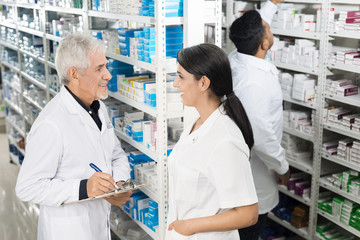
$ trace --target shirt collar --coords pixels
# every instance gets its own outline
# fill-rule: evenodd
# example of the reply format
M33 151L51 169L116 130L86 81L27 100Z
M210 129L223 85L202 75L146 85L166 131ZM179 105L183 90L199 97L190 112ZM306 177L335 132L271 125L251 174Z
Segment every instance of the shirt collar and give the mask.
M91 107L86 106L77 96L72 93L70 89L66 86L65 87L67 90L80 105L89 113L92 114L92 112L93 112L97 113L100 107L99 101L97 100L93 101L93 103L89 106Z
M234 52L235 56L238 60L246 65L251 65L251 66L259 69L266 72L270 72L275 75L277 75L279 72L275 65L268 61L264 59L259 58L254 56L240 53L235 49Z

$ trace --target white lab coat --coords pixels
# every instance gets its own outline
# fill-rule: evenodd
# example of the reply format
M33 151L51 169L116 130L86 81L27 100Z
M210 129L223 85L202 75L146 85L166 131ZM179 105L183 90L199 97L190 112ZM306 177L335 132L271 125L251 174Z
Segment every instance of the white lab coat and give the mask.
M253 129L254 139L254 145L251 151L251 156L250 161L258 198L259 200L259 214L264 214L272 210L277 204L279 200L275 173L284 174L288 171L289 165L285 158L285 152L281 145L282 134L283 112L282 101L283 101L281 88L278 79L278 71L274 65L267 61L253 56L242 54L235 50L229 54L229 58L232 70L234 94L241 100Z
M40 204L40 213L38 227L38 240L65 240L69 239L84 240L99 240L110 239L109 221L110 205L107 201L103 199L61 206L62 203L79 200L79 185L81 180L90 178L95 172L88 164L93 163L99 167L103 172L111 174L116 181L129 179L130 173L128 160L115 135L104 104L100 101L99 117L102 123L101 132L89 114L71 95L63 86L60 92L44 108L34 123L28 136L24 161L19 173L16 188L16 194L22 200Z
M242 134L240 130L237 126L228 116L223 114L222 105L219 109L215 110L199 129L189 134L193 124L192 124L184 131L169 157L168 161L169 175L169 211L167 223L168 225L176 220L183 220L200 217L212 216L218 214L235 207L250 205L257 202L257 198L249 161L249 150L245 142ZM237 230L222 232L216 232L200 233L187 237L180 234L174 230L166 232L166 240L180 240L184 239L193 240L217 240L221 239L232 240L239 240L239 235Z

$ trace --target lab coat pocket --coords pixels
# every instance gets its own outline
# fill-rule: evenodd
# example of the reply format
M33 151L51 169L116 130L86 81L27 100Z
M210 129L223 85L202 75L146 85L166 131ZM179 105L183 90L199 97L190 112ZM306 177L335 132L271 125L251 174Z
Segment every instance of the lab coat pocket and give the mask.
M176 186L175 192L176 200L181 200L191 202L196 201L197 197L197 189L198 183L199 173L197 170L188 168L180 167L177 170L179 173L177 177Z
M92 239L90 226L88 217L87 213L85 213L79 216L77 216L55 218L54 217L51 223L51 230L52 236L51 240L55 240L76 239Z

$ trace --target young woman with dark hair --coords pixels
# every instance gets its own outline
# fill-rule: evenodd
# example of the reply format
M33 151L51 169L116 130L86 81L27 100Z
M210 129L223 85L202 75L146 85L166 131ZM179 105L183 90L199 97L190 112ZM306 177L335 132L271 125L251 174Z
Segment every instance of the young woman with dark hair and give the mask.
M166 234L166 239L204 239L208 240L229 239L239 239L238 229L256 224L258 213L257 199L249 161L249 150L254 143L251 127L245 111L240 101L233 92L231 69L227 56L224 51L212 44L202 44L180 50L178 54L178 76L172 85L180 90L182 99L185 106L195 107L200 117L184 131L168 159L169 175L169 199L168 230Z

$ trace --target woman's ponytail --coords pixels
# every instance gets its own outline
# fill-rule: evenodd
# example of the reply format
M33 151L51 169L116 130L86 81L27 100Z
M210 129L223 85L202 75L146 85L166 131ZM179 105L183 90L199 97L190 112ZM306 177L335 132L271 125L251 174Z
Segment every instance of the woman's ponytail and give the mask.
M249 148L250 149L254 146L254 141L253 134L250 122L248 118L245 110L241 102L238 98L234 93L235 92L232 92L226 96L227 98L224 103L224 108L226 112L226 113L236 124L240 129L243 135L245 141Z

